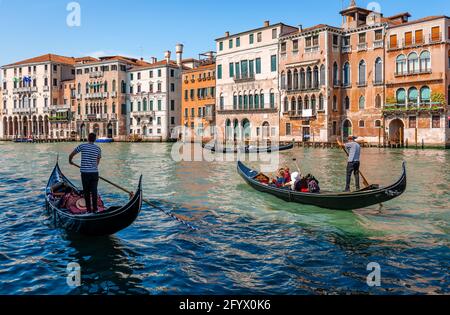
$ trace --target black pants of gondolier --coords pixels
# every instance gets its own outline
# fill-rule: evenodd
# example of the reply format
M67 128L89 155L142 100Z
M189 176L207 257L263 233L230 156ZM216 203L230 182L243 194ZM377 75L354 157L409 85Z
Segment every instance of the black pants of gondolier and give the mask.
M84 198L86 202L86 207L88 212L96 212L98 209L98 205L97 201L98 197L98 190L97 190L99 179L99 174L98 172L96 173L81 173L81 175L83 190Z
M348 162L347 167L346 183L346 187L345 189L346 191L350 191L351 176L353 172L355 178L355 182L356 190L360 190L360 174L359 170L360 166L360 162L359 161L356 161L352 162Z

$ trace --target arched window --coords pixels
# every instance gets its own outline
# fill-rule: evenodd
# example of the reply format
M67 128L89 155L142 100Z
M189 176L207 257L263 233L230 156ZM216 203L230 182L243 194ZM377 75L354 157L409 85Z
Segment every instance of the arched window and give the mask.
M406 61L406 57L403 55L399 55L396 59L396 74L405 74L407 71Z
M382 63L382 59L379 57L378 57L375 62L375 75L374 80L375 84L379 84L382 83L383 79Z
M427 86L425 86L421 88L420 93L420 102L426 104L430 103L431 99L431 92L429 87Z
M350 64L347 62L346 62L343 67L343 85L346 86L350 86Z
M104 113L107 113L107 105L105 102L104 107Z
M145 97L143 100L143 111L147 111L147 100Z
M319 106L318 110L321 111L325 110L324 109L324 98L322 94L320 94L319 97Z
M397 104L401 105L405 105L406 103L406 94L405 89L401 88L397 90L396 94Z
M313 114L316 112L316 97L317 96L313 95L311 97L311 107Z
M381 108L381 97L378 93L375 98L375 108Z
M359 128L364 128L365 126L365 121L364 120L360 120L359 123Z
M423 72L430 72L431 70L431 59L430 52L428 51L423 51L420 55L420 71Z
M375 120L375 126L376 128L380 128L381 126L381 120Z
M333 111L337 111L337 99L336 95L333 95Z
M419 61L417 53L414 52L408 55L408 69L409 73L418 73L419 71Z
M264 101L264 93L263 91L259 92L261 93L260 96L260 108L263 109L264 109L265 104Z
M335 62L334 61L333 68L333 80L334 86L338 86L339 84L339 71L338 64Z
M288 70L287 77L287 89L290 90L292 89L292 74L291 70Z
M281 89L284 89L282 90L286 89L286 75L284 71L281 74L280 78L281 82Z
M104 83L104 92L108 92L108 83L106 80Z
M303 109L303 101L301 96L299 96L298 99L297 103L297 107L298 113L301 113Z
M254 98L253 94L249 94L249 108L252 109L254 108Z
M348 96L346 96L344 100L344 109L346 110L350 110L350 100Z
M233 95L233 109L236 110L237 108L237 96L235 92Z
M115 92L117 87L116 84L116 80L113 80L112 83L112 91Z
M411 87L408 91L408 104L415 105L417 105L418 101L418 92L417 88L413 87Z
M310 67L308 67L306 73L306 89L310 89L312 86L312 71Z
M359 99L359 108L360 110L364 110L365 108L365 97L363 96L362 95Z
M292 97L291 102L291 111L294 112L295 112L297 108L296 99L295 97Z
M80 93L81 95L81 83L78 83L77 90L79 95Z
M306 81L305 70L302 68L300 71L300 89L303 90L305 89L306 85Z
M359 75L358 80L359 78L358 85L366 85L366 64L364 60L361 60L359 64Z
M309 109L309 97L307 96L305 96L304 103L304 109L307 110Z
M319 70L318 66L315 66L313 72L313 88L316 89L319 87Z
M125 81L122 80L121 85L121 93L126 93L126 85Z
M238 108L241 110L243 107L243 97L240 93L238 96Z
M284 107L283 105L284 111L286 114L289 110L289 102L287 97L285 97L283 101Z
M85 88L85 92L88 94L90 90L90 88L89 83L86 83Z
M298 90L299 86L299 77L298 70L296 69L294 70L293 79L293 88L294 90Z
M325 85L325 66L323 65L321 65L320 70L320 85L323 86Z
M138 101L138 112L142 111L141 110L141 103L142 102Z
M255 102L255 109L258 109L260 104L259 95L256 91L254 96Z

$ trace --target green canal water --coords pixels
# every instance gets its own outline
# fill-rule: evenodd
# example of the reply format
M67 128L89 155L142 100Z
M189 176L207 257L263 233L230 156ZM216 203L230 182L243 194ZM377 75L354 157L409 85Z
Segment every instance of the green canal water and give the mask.
M390 184L400 176L402 160L407 162L408 186L405 194L380 208L376 206L351 212L341 212L288 203L256 191L245 184L236 171L236 162L175 162L171 157L171 144L137 144L119 143L102 145L101 175L132 190L136 187L139 175L143 174L144 194L163 208L185 218L200 230L192 231L157 210L145 205L139 218L133 225L111 237L93 239L69 236L61 230L54 228L45 213L43 191L58 154L63 172L76 183L80 183L78 170L68 165L67 158L75 143L47 144L15 144L0 141L0 294L249 294L294 294L351 293L396 294L450 293L449 265L450 199L450 150L414 150L362 149L362 170L371 183ZM342 152L336 149L297 149L280 153L280 164L296 168L291 159L298 158L304 172L313 173L320 181L322 189L340 191L344 188L346 162ZM66 285L67 263L80 263L82 284L75 288ZM99 189L107 203L122 203L128 196L102 182ZM367 265L373 261L381 267L381 286L369 287L366 282ZM252 161L249 165L257 169L262 162Z

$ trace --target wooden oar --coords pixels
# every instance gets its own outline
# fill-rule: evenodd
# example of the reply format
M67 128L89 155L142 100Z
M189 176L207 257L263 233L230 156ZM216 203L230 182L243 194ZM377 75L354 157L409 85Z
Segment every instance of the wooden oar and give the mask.
M185 225L189 228L193 230L198 230L198 229L187 222L181 219L175 215L171 213L152 203L148 200L143 198L142 201L151 206L161 211L165 214L174 219ZM128 193L131 197L134 193L114 183L107 179L100 176L98 178L113 186L127 193ZM80 168L80 166L75 163L72 163L75 167Z
M370 185L366 178L360 170L359 173L361 176L363 180L363 184L367 187L370 186ZM349 151L348 153L347 151L344 144L338 140L337 139L338 144L343 150L346 154L348 158L349 155Z
M297 160L295 157L293 160L296 166L299 173L302 174L301 170L297 162Z

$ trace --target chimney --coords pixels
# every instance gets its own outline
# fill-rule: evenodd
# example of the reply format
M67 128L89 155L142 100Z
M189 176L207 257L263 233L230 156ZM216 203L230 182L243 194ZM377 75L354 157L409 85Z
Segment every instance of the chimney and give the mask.
M303 30L303 26L301 23L299 26L299 31L302 32Z
M176 45L176 61L178 66L182 66L182 58L184 45L179 43L179 44Z
M157 58L155 57L151 57L151 64L153 64L157 62Z
M170 51L166 51L165 54L165 58L166 62L169 62L171 57L171 52Z
M225 37L229 37L230 36L230 32L228 31L226 32L225 33Z
M270 21L266 20L265 22L264 20L264 27L269 27L270 25Z

